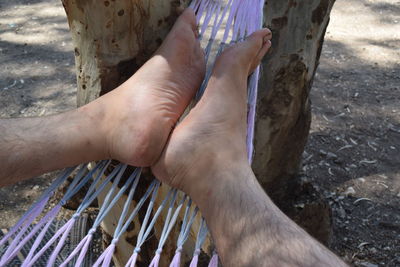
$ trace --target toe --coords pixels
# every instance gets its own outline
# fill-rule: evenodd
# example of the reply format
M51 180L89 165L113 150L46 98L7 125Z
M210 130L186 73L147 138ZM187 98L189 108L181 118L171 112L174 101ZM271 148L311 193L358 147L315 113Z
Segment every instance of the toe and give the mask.
M260 62L267 52L271 45L271 39L272 35L270 29L263 29L253 33L244 41L226 48L217 60L213 71L215 75L221 75L227 72L226 66L230 66L229 70L233 71L236 73L242 74L246 76L250 75L260 63Z
M259 30L253 33L247 38L246 39L246 44L251 47L252 51L254 52L254 56L258 54L259 52L263 47L266 42L272 38L272 34L270 30L266 28L265 29Z
M189 25L194 32L197 32L196 16L194 11L190 8L187 8L180 16L178 20L178 23L186 24Z
M262 59L265 55L271 46L271 42L272 34L270 30L266 28L255 32L248 37L246 41L248 46L250 46L250 47L252 51L252 57L251 55L252 60L250 66L250 73L254 71L254 70L260 63Z
M262 59L268 51L270 49L271 45L272 44L270 40L267 40L263 45L263 46L259 52L256 59L257 61L261 61Z
M271 46L271 41L269 40L267 40L263 45L254 59L251 65L250 69L250 73L254 71L261 62L263 58L270 48Z

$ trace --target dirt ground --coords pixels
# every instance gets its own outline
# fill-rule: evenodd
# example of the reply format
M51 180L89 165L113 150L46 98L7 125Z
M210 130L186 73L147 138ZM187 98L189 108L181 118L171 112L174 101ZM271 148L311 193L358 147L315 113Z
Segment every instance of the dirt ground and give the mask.
M394 0L377 1L369 0L339 0L335 5L326 37L320 65L311 95L313 106L313 113L310 137L304 156L303 173L318 186L333 207L334 239L332 248L348 261L360 266L400 266L400 103L400 1Z
M326 198L333 208L334 239L331 248L347 261L357 266L371 267L378 266L400 266L400 45L400 0L337 0L332 13L319 68L311 95L313 106L313 120L308 144L304 153L303 176L311 181ZM59 0L0 0L0 117L42 116L72 109L76 102L76 93L73 50L64 12ZM0 189L0 228L9 228L50 181L51 173L23 183Z

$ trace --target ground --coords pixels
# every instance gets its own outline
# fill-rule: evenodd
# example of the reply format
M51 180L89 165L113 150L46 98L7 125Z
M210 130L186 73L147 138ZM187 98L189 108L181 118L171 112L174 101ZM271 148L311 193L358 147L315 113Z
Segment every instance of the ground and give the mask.
M304 156L302 175L313 183L329 202L333 210L333 225L334 237L331 247L335 252L356 266L400 266L400 104L400 0L337 0L331 15L331 22L328 28L320 64L311 93L313 112L311 132ZM59 0L0 0L0 117L43 116L71 109L76 106L76 94L73 49L63 8ZM7 228L14 224L20 215L49 183L52 173L16 185L0 189L0 228Z

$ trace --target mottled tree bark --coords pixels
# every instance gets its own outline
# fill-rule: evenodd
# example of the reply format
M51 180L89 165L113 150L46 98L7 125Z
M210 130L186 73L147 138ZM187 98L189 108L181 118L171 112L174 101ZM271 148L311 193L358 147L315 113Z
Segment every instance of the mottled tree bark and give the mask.
M183 6L189 0L142 0L138 1L118 0L62 0L67 16L74 43L78 89L78 107L91 101L113 89L130 77L153 53L158 47L174 23L178 15L178 9Z
M295 194L299 189L299 184L294 182L300 166L302 154L308 137L311 119L311 114L309 94L319 61L325 33L329 20L329 15L335 0L311 0L307 1L285 0L266 1L264 8L264 25L272 30L273 35L271 51L263 61L258 100L255 136L255 155L253 168L261 184L278 205L285 210L289 209ZM315 215L308 214L307 217L316 215L313 220L324 223L307 228L324 242L329 238L329 219L322 218L329 215L329 211L325 210L325 205L321 203L322 211L315 207Z
M263 63L258 100L255 140L255 158L253 168L262 185L277 203L284 208L289 205L293 190L301 194L307 190L299 190L297 184L293 184L294 178L298 172L310 125L310 106L309 93L318 63L329 16L334 0L311 0L307 1L285 0L271 0L264 7L265 26L271 28L273 33L272 49ZM78 106L83 105L118 86L137 70L151 55L161 43L177 17L177 8L186 5L190 0L63 0L75 46L76 67L78 86ZM313 232L324 241L329 235L329 213L321 203L315 203L309 208L305 207L305 213L291 215L301 221L306 221L305 227L317 229ZM119 246L114 259L118 266L123 264L132 250L136 233L141 223L136 220L122 240L123 246ZM108 217L103 227L106 239L111 236L122 205L121 201L113 211L117 215ZM165 246L170 260L173 253L173 244ZM160 265L166 265L166 261Z

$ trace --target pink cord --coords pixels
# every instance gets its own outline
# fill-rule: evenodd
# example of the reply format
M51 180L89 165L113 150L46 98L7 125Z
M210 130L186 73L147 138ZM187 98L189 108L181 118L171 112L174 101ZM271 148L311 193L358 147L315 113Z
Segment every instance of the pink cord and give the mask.
M199 255L195 255L192 259L192 260L189 267L197 267L198 263Z
M182 248L178 248L174 256L172 261L169 266L170 267L180 267L181 254Z
M114 253L116 245L115 243L112 243L110 246L108 251L103 261L102 267L109 267L111 263L112 257Z
M68 236L71 230L74 225L75 221L76 221L74 217L67 222L67 227L60 239L56 247L52 253L47 263L47 267L52 267L54 264L59 253L63 247Z
M218 257L217 253L214 252L214 253L209 263L208 267L218 267Z
M158 267L160 259L160 252L158 249L154 257L149 266L150 267Z
M116 244L113 241L105 251L104 251L93 265L93 267L99 267L100 265L100 263L102 267L107 267L110 265L114 251L115 251Z
M126 265L124 266L129 267L135 267L135 265L137 260L138 254L138 252L134 252L133 254Z
M65 224L59 229L62 229L59 234L52 235L54 236L46 243L44 247L39 250L39 252L37 252L33 258L28 264L28 266L32 266L33 263L37 261L52 244L58 239L61 234L68 226L69 225Z
M80 267L87 253L88 249L89 246L92 239L93 235L89 235L88 238L85 243L84 246L81 251L76 262L76 266Z
M41 213L47 203L49 197L46 197L35 205L35 207L29 212L22 217L14 227L12 227L10 231L4 236L3 237L0 242L0 247L4 244L16 233L18 234L22 232L21 236L25 231L26 231L28 226L31 225L32 221Z
M42 218L39 223L35 225L35 227L31 230L27 236L23 238L23 240L19 242L17 247L13 249L9 256L7 257L5 262L2 261L0 264L2 267L4 263L4 265L17 255L16 254L20 251L20 250L26 243L28 241L32 238L35 234L45 223L50 224L55 217L61 207L60 205L57 205Z
M67 258L59 267L66 267L67 265L78 253L80 250L80 253L78 259L76 263L76 266L80 266L80 262L78 265L79 259L79 258L84 252L86 255L87 248L85 249L86 244L89 244L91 240L92 236L93 235L87 235L85 238L80 241L80 242L71 253Z

